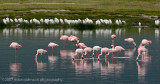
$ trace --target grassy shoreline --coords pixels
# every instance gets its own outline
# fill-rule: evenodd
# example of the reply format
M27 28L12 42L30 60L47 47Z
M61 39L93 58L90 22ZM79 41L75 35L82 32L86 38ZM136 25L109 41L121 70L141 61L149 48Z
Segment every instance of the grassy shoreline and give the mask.
M54 17L65 19L63 18L70 19L82 19L89 18L94 20L99 19L113 19L111 20L120 19L125 20L128 25L133 26L139 25L138 24L138 22L141 22L143 26L153 26L154 22L155 19L159 19L160 13L160 0L155 0L157 1L151 0L116 0L112 1L108 0L100 0L102 1L96 0L50 0L40 0L1 0L0 3L0 20L7 17L14 19L15 18L23 18L28 20L34 18L38 19L45 18L51 19L52 18L56 18ZM75 4L23 4L25 3L77 3ZM37 11L42 9L45 10L51 10L49 11ZM68 11L57 11L63 9ZM10 4L12 3L21 3L19 4ZM2 4L4 3L11 3L9 4ZM33 12L32 10L38 10Z

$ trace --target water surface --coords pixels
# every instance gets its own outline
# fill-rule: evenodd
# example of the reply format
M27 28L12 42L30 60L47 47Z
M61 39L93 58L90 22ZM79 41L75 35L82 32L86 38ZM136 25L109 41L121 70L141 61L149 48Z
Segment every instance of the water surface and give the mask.
M0 60L0 83L14 83L19 84L24 83L28 84L29 83L33 84L38 83L59 83L80 84L85 83L90 84L90 83L94 84L98 83L99 84L107 84L105 83L114 84L125 84L123 83L132 84L159 84L160 82L159 77L160 79L160 68L159 66L160 62L159 51L160 53L159 40L159 29L143 28L129 28L105 29L87 30L81 31L73 29L48 29L38 28L32 29L10 28L5 28L2 30L0 30ZM115 40L115 45L120 45L126 49L122 54L124 58L123 59L119 58L114 58L112 61L112 57L110 54L106 60L103 55L100 60L101 61L97 61L97 58L92 58L91 54L85 56L85 60L81 60L77 55L76 60L72 60L72 56L76 47L72 48L72 42L66 42L66 46L64 48L64 42L59 40L60 36L63 34L70 35L74 35L80 38L80 42L84 42L87 46L92 47L98 45L102 47L106 47L110 48L111 40L110 36L114 33L118 36ZM143 38L147 39L152 40L153 43L149 46L149 52L145 58L143 62L142 61L136 62L135 60L137 56L137 49L133 47L129 48L129 43L123 41L126 37L131 37L135 39L135 43L136 42L138 46ZM10 42L17 42L23 46L22 48L18 49L16 58L16 64L14 57L15 57L14 53L14 49L9 48ZM35 59L36 50L40 48L46 49L49 53L43 54L42 62L39 54L37 59ZM54 48L53 55L52 55L51 48L48 48L48 42L54 42L59 44L61 46Z

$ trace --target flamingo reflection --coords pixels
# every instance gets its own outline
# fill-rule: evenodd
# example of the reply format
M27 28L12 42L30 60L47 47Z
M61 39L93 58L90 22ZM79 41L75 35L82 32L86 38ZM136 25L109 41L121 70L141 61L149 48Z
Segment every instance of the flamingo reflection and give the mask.
M103 76L104 75L108 75L113 76L120 77L123 72L124 64L121 62L117 62L119 61L112 63L114 62L109 62L106 58L105 60L105 64L102 65L101 63L101 75Z
M58 56L48 56L49 65L49 69L52 70L54 69L54 65L58 58L56 57Z
M35 57L35 61L37 66L37 71L46 71L47 64L42 62L43 61L39 62L38 62L37 58L37 54Z
M19 73L21 70L21 63L11 63L10 66L10 72L11 70L10 75L13 76L17 76L21 73Z
M76 73L77 74L86 74L90 73L92 69L92 65L88 63L90 62L87 60L75 60L74 62Z
M125 55L129 57L133 57L136 50L136 48L132 49L129 49L124 52Z
M72 59L73 55L74 57L75 52L71 50L60 50L60 55L62 59Z
M147 75L147 71L151 63L151 56L147 53L145 57L144 55L144 60L141 62L136 61L138 62L136 62L138 70L138 78L139 82L144 82L145 80L145 76Z

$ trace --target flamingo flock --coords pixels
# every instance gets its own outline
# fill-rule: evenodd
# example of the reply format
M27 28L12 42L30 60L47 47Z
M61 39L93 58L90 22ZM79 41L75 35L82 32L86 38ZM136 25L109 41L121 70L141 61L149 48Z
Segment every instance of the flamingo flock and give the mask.
M112 58L113 60L113 56L116 52L117 54L117 58L120 52L122 58L122 51L126 50L121 46L115 46L114 41L115 43L116 36L117 35L113 34L111 36L112 41L111 48L105 47L101 48L103 47L97 46L93 46L93 48L87 46L83 43L79 43L80 39L77 37L73 35L68 36L66 35L62 35L59 39L64 41L64 46L66 46L66 43L65 43L67 40L71 42L72 42L73 46L73 49L75 44L77 48L77 50L76 48L74 55L73 53L72 59L74 60L76 56L81 55L81 57L83 60L88 53L88 59L89 57L89 53L91 53L93 57L93 59L95 55L99 62L101 55L102 57L103 53L105 54L105 58L110 55L110 53L112 54ZM143 60L145 55L148 53L148 48L151 43L152 45L152 41L151 40L143 39L138 48L138 55L136 59L138 62L138 60L141 55L141 60ZM15 62L16 60L16 53L17 49L22 47L21 45L15 42L12 42L9 47L15 49ZM136 48L136 44L133 38L127 38L123 40L129 43L129 47L130 49L132 43L134 46L134 48ZM42 49L38 49L36 55L36 59L39 53L41 56L41 62L42 60L42 54L47 53L47 50ZM52 57L53 55L53 49L54 47L58 47L59 45L55 43L51 42L47 46L52 48ZM99 51L101 52L99 55ZM96 56L95 54L96 52Z

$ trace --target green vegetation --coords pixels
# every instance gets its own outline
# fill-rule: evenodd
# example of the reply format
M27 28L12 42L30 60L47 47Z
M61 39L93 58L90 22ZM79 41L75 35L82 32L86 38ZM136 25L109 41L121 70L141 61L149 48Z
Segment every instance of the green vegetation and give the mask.
M149 25L153 26L154 22L154 19L158 19L158 18L160 15L160 0L0 0L0 19L7 18L5 17L14 18L20 18L29 19L27 20L34 18L40 19L41 18L56 18L54 17L65 19L63 18L72 19L79 19L77 18L83 19L88 17L89 18L94 20L99 19L111 19L113 20L118 19L125 20L128 24L129 25L135 26L139 22L143 23L141 24L150 26ZM68 4L52 4L54 3L70 3ZM27 3L40 3L38 4L25 4ZM62 9L67 11L61 11ZM13 3L18 3L16 4L11 4ZM41 4L44 3L46 4Z

